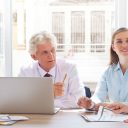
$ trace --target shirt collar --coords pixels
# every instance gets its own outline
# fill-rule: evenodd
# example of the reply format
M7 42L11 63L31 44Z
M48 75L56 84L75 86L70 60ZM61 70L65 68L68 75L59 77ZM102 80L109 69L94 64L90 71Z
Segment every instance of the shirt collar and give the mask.
M119 62L115 65L115 67L114 71L121 70L121 68Z
M42 69L38 63L37 68L39 72L39 75L42 77L47 73L43 68ZM53 68L52 67L48 73L54 77L55 77L56 67L55 65Z

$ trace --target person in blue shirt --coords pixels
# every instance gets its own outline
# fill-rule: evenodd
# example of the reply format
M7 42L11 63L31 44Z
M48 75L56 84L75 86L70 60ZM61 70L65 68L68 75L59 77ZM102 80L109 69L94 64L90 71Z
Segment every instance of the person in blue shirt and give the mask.
M90 99L86 97L81 97L78 101L78 105L87 109L97 109L100 104L97 103L102 103L106 101L107 97L108 98L110 102L128 102L128 28L120 28L114 32L112 36L111 46L110 51L110 64L103 74L99 82L98 81L98 85L94 94Z

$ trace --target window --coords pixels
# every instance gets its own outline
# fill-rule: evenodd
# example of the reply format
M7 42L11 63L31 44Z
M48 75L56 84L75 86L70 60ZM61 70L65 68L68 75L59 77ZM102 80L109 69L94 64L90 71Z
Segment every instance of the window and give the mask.
M21 65L28 63L28 60L31 60L27 51L28 42L31 36L35 33L43 30L47 30L52 32L56 35L58 43L57 50L57 56L64 57L77 64L81 77L83 81L90 82L96 82L101 73L106 66L108 62L109 56L109 48L112 29L113 31L115 21L114 20L114 0L85 0L81 1L77 0L69 1L71 0L54 0L50 1L41 0L37 1L33 0L15 0L13 8L13 74L15 76ZM16 60L19 64L14 64Z
M64 44L64 28L65 24L64 26L65 21L64 23L65 17L64 16L64 12L52 12L52 31L55 35L57 38L58 45L57 48L57 52L63 52L64 50L64 46L58 44Z
M3 39L3 24L2 26L3 22L3 15L1 10L0 17L0 67L2 67L0 71L0 75L1 77L4 72L4 70L2 70L4 66L5 62L4 64L4 58L5 60L4 56L4 52Z
M2 29L3 20L2 16L3 16L1 12L0 15L0 42L4 41L3 40L2 31L3 27ZM0 43L0 55L1 57L4 53L4 48L3 50L4 46L3 48L3 43Z
M105 12L103 11L92 11L91 14L91 44L92 44L90 52L105 52Z
M73 11L75 12L71 12L71 37L72 51L77 53L80 52L85 52L85 48L84 45L81 45L85 43L85 13L81 11Z
M87 82L97 82L100 75L106 66L108 62L109 58L109 48L111 41L111 34L114 29L118 27L122 24L126 25L124 19L122 22L120 18L116 18L121 16L126 17L126 8L123 6L127 5L120 0L59 0L37 0L39 1L33 0L8 0L13 3L12 6L12 39L12 58L10 61L12 60L12 76L16 76L19 69L22 65L29 63L31 59L28 53L28 42L31 36L35 33L43 30L47 30L53 32L56 36L58 41L57 52L57 56L66 58L76 63L77 65L82 79ZM2 47L4 43L0 43L0 49L2 49L0 53L4 52ZM122 8L118 7L118 3L123 4ZM0 22L4 16L1 15L0 14ZM0 36L2 36L2 29L0 29ZM122 9L125 9L120 15L119 10L122 12ZM115 18L121 21L116 20L115 22ZM3 59L1 62L3 63Z
M10 2L9 0L3 1L5 0L0 0L0 76L11 76L9 75L13 73L11 71L12 67L11 54L12 47L11 46L11 32L10 34L11 26L10 28L11 21L11 17L10 19L11 15ZM10 43L8 42L10 39Z

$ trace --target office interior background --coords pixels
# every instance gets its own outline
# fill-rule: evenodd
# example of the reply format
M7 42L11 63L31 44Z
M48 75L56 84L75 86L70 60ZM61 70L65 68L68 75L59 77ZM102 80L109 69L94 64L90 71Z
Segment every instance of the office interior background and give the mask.
M44 30L46 30L55 34L58 42L57 47L57 57L65 58L77 64L80 76L83 81L89 85L95 85L98 81L105 68L108 66L109 60L109 50L111 42L111 36L114 30L120 27L128 27L128 7L127 9L128 4L127 0L0 0L0 76L2 77L13 76L17 76L20 67L31 62L32 60L28 52L28 43L31 36L37 32Z

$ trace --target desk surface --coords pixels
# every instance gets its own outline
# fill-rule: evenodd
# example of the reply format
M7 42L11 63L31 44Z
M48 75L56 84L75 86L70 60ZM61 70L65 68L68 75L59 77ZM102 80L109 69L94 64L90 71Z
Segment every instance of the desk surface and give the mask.
M62 110L60 111L54 115L49 115L33 114L21 114L23 115L30 118L30 120L24 121L20 121L15 124L6 127L11 128L72 128L70 127L77 128L128 128L128 124L121 122L87 122L79 115L84 111L80 110Z

